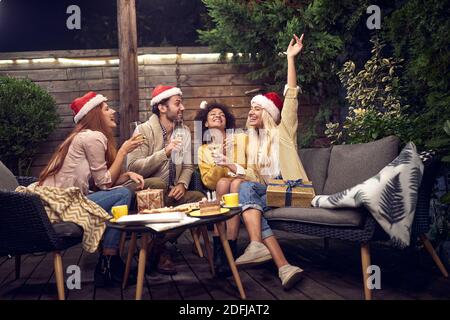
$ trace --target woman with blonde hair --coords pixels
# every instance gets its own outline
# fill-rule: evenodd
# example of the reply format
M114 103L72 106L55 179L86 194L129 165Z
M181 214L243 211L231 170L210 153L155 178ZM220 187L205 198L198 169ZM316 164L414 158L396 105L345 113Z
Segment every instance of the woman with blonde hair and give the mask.
M142 189L144 181L143 177L133 172L121 172L127 154L142 144L141 136L135 136L123 143L117 151L113 130L117 125L115 121L115 111L106 104L107 98L94 92L89 92L83 96L74 100L71 106L74 116L75 127L70 134L58 148L51 158L48 164L41 173L39 179L39 185L63 188L78 187L83 194L90 200L96 203L110 214L113 206L125 205L129 206L132 198L132 193L126 187L116 187L130 180L138 184ZM94 274L94 279L96 286L106 286L111 285L115 282L121 283L125 265L118 255L118 250L121 234L119 230L106 228L103 237L103 246L101 255ZM90 189L96 191L90 193Z
M278 242L264 217L264 213L270 209L266 204L266 193L268 181L275 178L282 178L286 180L302 179L307 180L307 176L297 152L297 136L298 120L297 116L298 104L297 97L298 91L295 67L295 58L301 51L303 47L303 35L299 39L295 34L286 51L288 66L287 84L285 88L285 102L274 92L256 96L252 99L247 121L248 133L247 162L247 168L237 167L235 172L249 180L240 184L239 197L242 207L242 216L250 239L250 243L243 254L236 260L236 264L241 267L258 264L273 259L278 269L283 288L290 289L301 279L303 270L288 263Z

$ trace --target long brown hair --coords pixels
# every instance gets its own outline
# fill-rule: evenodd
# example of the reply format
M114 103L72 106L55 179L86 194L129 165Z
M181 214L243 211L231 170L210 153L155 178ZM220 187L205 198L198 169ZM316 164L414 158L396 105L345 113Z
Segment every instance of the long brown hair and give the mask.
M59 146L57 150L52 156L48 164L41 173L39 177L39 185L41 185L48 177L56 175L61 169L70 146L75 136L83 130L89 129L89 130L102 132L107 138L107 147L105 155L108 169L111 166L117 154L116 143L115 139L113 135L113 130L109 127L104 119L104 116L102 112L102 107L104 103L102 103L87 113L78 123L65 141Z

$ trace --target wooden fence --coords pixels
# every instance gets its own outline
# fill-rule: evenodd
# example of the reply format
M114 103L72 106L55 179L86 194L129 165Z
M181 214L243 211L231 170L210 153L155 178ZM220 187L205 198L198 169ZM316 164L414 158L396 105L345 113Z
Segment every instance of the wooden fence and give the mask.
M161 48L140 48L138 52L139 74L139 117L142 122L149 116L151 92L158 83L177 86L182 89L185 108L185 122L192 130L194 117L198 110L201 101L215 101L230 105L236 117L238 127L244 127L251 98L246 92L265 87L260 83L248 80L246 74L251 70L249 66L233 64L219 61L219 54L210 53L206 47L165 47ZM110 106L119 110L119 81L118 76L119 68L118 51L113 48L103 50L73 50L36 52L0 53L0 74L20 78L27 77L49 92L55 98L62 121L57 130L40 146L39 153L33 162L32 174L37 175L48 161L50 156L73 128L73 118L69 105L73 99L91 90L102 94L108 97ZM316 114L317 106L300 98L300 126L310 120Z

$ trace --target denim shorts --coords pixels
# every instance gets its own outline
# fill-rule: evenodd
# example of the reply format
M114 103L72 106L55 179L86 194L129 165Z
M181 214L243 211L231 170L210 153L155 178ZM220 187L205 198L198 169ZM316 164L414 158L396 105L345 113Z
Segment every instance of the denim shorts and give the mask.
M242 212L248 209L256 209L262 213L261 218L261 231L262 239L263 239L274 235L267 221L264 216L264 212L270 211L270 207L267 207L266 202L266 194L267 186L260 183L254 182L244 182L240 184L239 193L239 201L242 205Z

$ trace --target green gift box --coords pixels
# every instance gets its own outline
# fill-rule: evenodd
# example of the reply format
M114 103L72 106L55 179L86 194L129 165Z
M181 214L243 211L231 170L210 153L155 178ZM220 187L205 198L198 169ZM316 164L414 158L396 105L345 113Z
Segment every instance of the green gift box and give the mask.
M292 180L270 179L267 189L267 206L272 207L305 207L303 208L311 207L311 201L315 196L315 192L311 181L302 181L302 179Z

